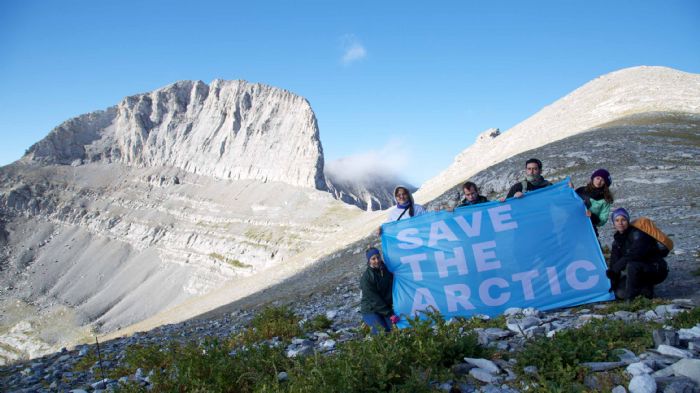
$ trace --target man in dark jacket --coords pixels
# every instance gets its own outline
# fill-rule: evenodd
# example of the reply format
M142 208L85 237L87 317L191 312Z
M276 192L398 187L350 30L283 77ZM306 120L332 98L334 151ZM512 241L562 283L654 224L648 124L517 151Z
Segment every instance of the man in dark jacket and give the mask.
M510 189L506 197L499 200L504 202L506 198L512 198L510 197L521 198L526 193L532 191L551 185L551 183L543 178L541 174L542 172L542 162L538 159L532 158L526 161L525 170L525 178L524 180L513 185Z
M457 207L461 207L474 205L482 203L488 202L487 198L479 194L479 190L475 183L468 181L463 186L464 198Z
M651 299L654 295L653 286L664 281L668 274L667 262L662 258L669 252L660 248L656 239L629 224L629 215L624 208L618 208L612 214L612 218L616 231L612 248L610 269L606 272L611 281L611 290L615 291L616 297L622 299L633 299L640 294ZM626 269L626 279L622 280L622 273Z
M380 252L375 248L369 248L366 252L367 261L368 265L360 280L360 285L362 292L362 297L360 306L363 319L366 324L371 327L373 334L377 334L380 329L388 332L399 319L393 312L392 292L393 282L393 274L387 270L381 258Z

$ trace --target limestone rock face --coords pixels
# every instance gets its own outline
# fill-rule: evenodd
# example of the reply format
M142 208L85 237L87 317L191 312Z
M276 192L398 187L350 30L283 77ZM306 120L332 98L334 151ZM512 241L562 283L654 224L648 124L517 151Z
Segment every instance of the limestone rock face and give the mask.
M152 92L127 97L115 107L73 118L56 128L45 138L30 148L25 159L48 164L76 164L99 161L120 163L135 167L176 167L191 173L222 179L239 180L279 181L297 186L324 189L323 158L316 118L308 102L303 98L284 90L264 85L238 81L215 80L209 86L200 81L181 81Z

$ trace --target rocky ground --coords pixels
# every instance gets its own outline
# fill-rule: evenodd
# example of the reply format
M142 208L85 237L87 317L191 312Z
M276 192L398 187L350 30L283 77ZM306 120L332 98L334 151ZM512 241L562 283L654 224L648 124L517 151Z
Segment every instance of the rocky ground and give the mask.
M121 382L135 381L146 387L150 385L149 370L137 370L135 374L124 375L116 379L103 379L102 369L110 370L118 367L128 347L135 345L153 345L164 347L174 341L180 342L201 341L206 337L214 337L223 340L241 331L257 310L237 310L217 318L196 320L160 327L151 331L138 333L131 336L100 343L102 364L94 360L96 345L84 345L43 357L0 368L0 387L7 392L48 392L81 389L85 392L111 390ZM608 377L608 371L625 369L631 379L630 383L620 380L614 392L700 392L700 324L691 329L663 329L654 332L654 348L638 353L620 347L620 361L584 364L590 371L585 381L586 386L593 391L602 389L601 381ZM505 327L475 329L481 345L511 353L519 351L529 339L541 336L553 337L557 332L579 327L593 320L606 318L634 323L638 321L664 322L669 318L692 307L690 299L676 299L635 312L610 310L616 303L599 304L544 313L531 309L510 309L506 311ZM356 285L337 286L326 293L317 293L305 301L298 301L293 309L304 321L323 314L333 322L331 328L294 338L285 348L288 357L311 355L315 352L332 354L340 343L365 337L356 329L360 326L359 302L361 294ZM513 361L465 358L464 362L452 367L456 374L461 376L459 381L434 381L434 388L448 392L509 392L526 391L515 373ZM280 345L279 340L266 341L266 345ZM527 372L537 373L536 367L529 367ZM86 364L84 358L91 356L93 361Z

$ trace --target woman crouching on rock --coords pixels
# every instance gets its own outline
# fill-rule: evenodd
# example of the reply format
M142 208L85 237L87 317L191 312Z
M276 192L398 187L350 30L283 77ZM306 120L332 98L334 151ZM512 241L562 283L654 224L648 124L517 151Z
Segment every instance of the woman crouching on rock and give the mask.
M382 260L379 250L375 248L370 248L366 251L367 263L367 269L363 274L360 281L360 286L362 291L361 310L363 320L371 329L372 334L376 334L380 331L388 332L392 329L392 325L398 322L399 318L393 312L392 292L393 280L393 274L387 270Z
M664 258L668 253L668 249L660 247L656 239L630 224L630 216L624 208L619 208L612 212L612 218L615 229L614 240L612 245L610 269L606 273L611 281L611 288L618 299L632 299L640 295L650 299L654 297L654 286L664 281L668 274L668 267ZM626 277L622 276L623 271L626 271Z
M590 182L585 186L576 189L576 193L582 198L586 207L586 213L590 218L597 238L599 234L597 228L603 226L607 223L611 206L614 200L609 188L613 182L609 172L605 169L599 169L594 171L590 178Z

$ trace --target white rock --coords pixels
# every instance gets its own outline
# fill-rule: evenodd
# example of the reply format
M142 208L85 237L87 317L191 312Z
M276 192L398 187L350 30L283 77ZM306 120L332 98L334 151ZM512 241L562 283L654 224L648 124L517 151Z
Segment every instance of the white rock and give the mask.
M678 331L679 335L679 339L684 340L688 340L696 338L700 338L700 325L697 325L691 328L687 329L682 328Z
M535 326L541 323L541 319L531 316L521 318L511 318L507 320L506 325L508 329L516 333L523 333L527 329L531 327Z
M657 387L656 382L653 377L647 374L642 374L633 377L628 386L629 393L655 393Z
M696 383L700 385L700 359L682 359L675 363L671 366L673 369L676 375L680 375L685 376L691 379Z
M336 343L335 341L331 339L332 340L327 340L321 343L320 345L321 349L326 350L326 351L331 350L335 348Z
M464 360L468 363L494 374L500 373L500 368L493 362L489 360L481 358L469 358L465 357Z
M539 317L541 314L541 312L535 308L532 307L528 307L522 310L522 314L525 316L530 316Z
M649 374L655 371L642 362L636 362L638 363L633 363L629 365L626 369L627 372L632 375L635 376L643 374Z
M504 316L512 316L520 314L522 314L523 309L516 307L510 307L512 308L507 308L503 313Z
M662 354L665 355L682 358L692 358L693 354L688 351L671 346L663 344L658 346L657 351Z
M492 383L496 381L497 377L495 376L487 370L480 368L477 367L470 370L469 373L471 376L480 381L486 383Z
M612 389L611 393L627 393L627 391L623 386L619 385Z
M337 315L338 311L336 310L329 310L325 312L326 317L330 320L333 320Z

